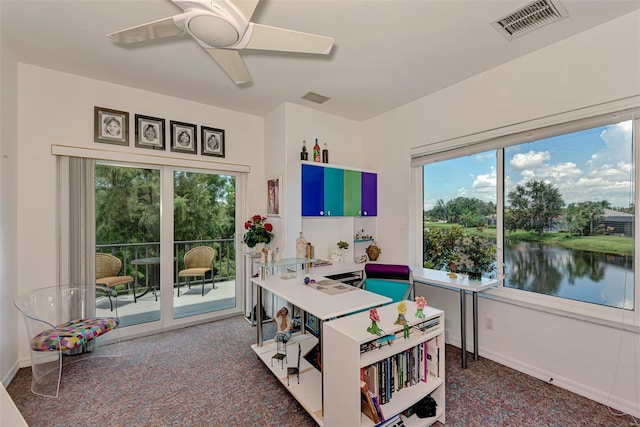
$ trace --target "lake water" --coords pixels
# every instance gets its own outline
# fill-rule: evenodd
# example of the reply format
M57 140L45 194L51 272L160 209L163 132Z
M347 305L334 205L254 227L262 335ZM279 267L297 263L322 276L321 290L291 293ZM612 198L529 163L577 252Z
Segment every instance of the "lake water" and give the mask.
M634 284L633 257L572 250L557 246L526 242L510 242L506 243L505 258L507 277L504 285L508 287L602 305L632 310L634 302Z

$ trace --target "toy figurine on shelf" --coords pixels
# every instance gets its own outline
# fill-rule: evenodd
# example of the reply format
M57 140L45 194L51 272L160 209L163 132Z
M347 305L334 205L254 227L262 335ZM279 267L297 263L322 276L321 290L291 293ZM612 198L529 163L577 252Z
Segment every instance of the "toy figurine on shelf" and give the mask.
M264 265L266 263L266 259L267 251L264 247L261 252L260 263L262 265Z
M372 322L370 326L367 329L368 332L377 335L382 335L382 331L377 324L380 320L380 318L378 314L376 309L374 308L369 310L369 315L370 319Z
M414 317L423 319L425 316L423 312L424 307L427 305L427 300L422 296L416 296L415 299L417 310Z
M398 312L398 317L394 324L400 324L404 326L404 331L403 335L405 339L409 337L409 328L406 319L406 303L403 301L399 303L397 308Z
M276 314L277 333L275 335L274 340L276 341L287 342L291 336L293 327L291 320L288 316L288 307L282 307Z

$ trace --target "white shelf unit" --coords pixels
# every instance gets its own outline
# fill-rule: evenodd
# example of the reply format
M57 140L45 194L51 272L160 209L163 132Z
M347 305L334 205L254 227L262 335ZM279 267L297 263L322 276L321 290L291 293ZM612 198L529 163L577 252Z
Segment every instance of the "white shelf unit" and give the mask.
M272 356L276 353L276 344L273 340L265 341L260 348L256 343L251 346L253 350L265 365L289 392L314 419L319 425L323 426L322 413L322 374L316 369L304 358L305 354L312 350L318 342L317 338L310 334L296 334L292 335L287 344L287 356L283 363L277 360L273 360ZM287 367L297 367L298 342L303 350L299 368L299 380L295 375L289 376L289 382L287 386Z
M445 364L444 333L444 313L440 310L430 307L424 309L425 319L415 317L416 308L413 302L405 301L407 308L405 317L410 328L431 319L438 319L438 324L422 332L415 331L406 339L402 337L403 326L394 324L398 316L397 303L377 308L381 320L377 325L387 334L400 334L393 343L364 353L360 352L361 345L379 339L366 330L371 323L368 310L324 323L323 332L323 344L325 348L323 365L324 377L324 426L374 426L373 422L361 412L360 369L364 368L435 338L439 350L438 367L439 377L426 376L427 380L395 391L389 402L381 405L383 415L388 419L408 409L427 395L431 395L438 404L436 416L428 418L419 418L415 415L403 419L405 425L413 427L427 427L438 421L445 423Z
M257 308L257 293L251 279L259 277L260 271L260 254L248 253L244 253L244 270L243 274L244 286L244 314L245 318L252 326L256 326ZM263 323L271 322L276 302L273 296L269 298L265 298L262 305L265 311L266 318L263 317Z

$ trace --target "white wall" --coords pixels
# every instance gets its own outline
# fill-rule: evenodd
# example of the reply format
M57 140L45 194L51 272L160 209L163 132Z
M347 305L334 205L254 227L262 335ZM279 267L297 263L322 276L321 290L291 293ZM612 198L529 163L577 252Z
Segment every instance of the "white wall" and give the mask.
M0 41L0 116L0 231L0 289L0 326L0 342L4 343L0 348L0 379L5 386L9 384L18 368L18 347L8 344L18 342L18 330L17 325L22 321L13 303L18 293L16 282L17 275L16 270L17 255L16 250L18 238L16 225L17 221L17 208L18 128L18 73L17 64L11 53L4 44Z
M409 209L413 204L409 163L411 148L518 123L640 94L640 13L636 12L465 81L370 120L364 124L363 138L371 149L363 151L367 163L379 172L379 243L383 249L392 249L399 259L409 259L413 229L406 228L410 218ZM545 380L554 379L553 383L640 417L640 336L631 333L496 301L481 298L479 303L480 333L480 354ZM458 293L420 285L417 292L426 296L430 304L445 310L448 340L459 346L460 333ZM483 328L486 314L495 318L495 331ZM468 344L471 351L472 335L468 324ZM469 301L467 319L471 317ZM393 150L387 149L393 140Z
M252 211L265 211L264 184L264 122L263 118L213 107L136 89L125 87L19 63L18 71L19 85L19 159L17 172L18 198L17 209L19 220L17 226L18 243L14 247L17 259L17 278L11 285L21 293L37 287L56 284L56 159L51 153L51 144L135 153L145 155L159 152L136 148L133 142L135 113L166 119L167 131L171 120L225 129L225 151L226 157L220 160L198 155L165 152L166 156L179 157L204 161L203 168L215 169L216 162L250 165L251 171L248 178L247 210ZM93 106L98 106L130 112L130 147L93 142ZM27 358L26 339L20 346L22 358Z
M286 225L285 236L279 241L284 256L295 257L295 241L301 231L305 232L305 238L313 243L316 249L316 256L326 258L330 247L334 247L338 240L352 240L353 218L327 219L318 227L316 222L305 220L305 225L300 216L301 202L299 161L303 141L305 139L310 161L315 138L317 138L321 147L327 142L330 164L354 167L363 167L361 155L362 139L362 123L337 116L319 112L296 104L286 103L266 119L266 129L273 126L284 129L277 133L277 138L284 138L280 142L273 139L274 132L267 135L265 143L270 147L279 144L284 147L280 159L271 163L277 164L278 170L273 170L273 175L282 173L285 180L283 193L284 211L283 221ZM324 227L329 222L331 227ZM274 165L267 165L268 169Z

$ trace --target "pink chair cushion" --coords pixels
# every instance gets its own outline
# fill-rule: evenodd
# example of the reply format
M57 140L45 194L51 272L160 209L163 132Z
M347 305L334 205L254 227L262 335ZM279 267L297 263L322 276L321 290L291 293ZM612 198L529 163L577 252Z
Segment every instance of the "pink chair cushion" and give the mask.
M42 332L32 339L31 344L32 351L59 351L72 349L82 345L93 339L114 329L119 326L119 318L107 317L105 318L86 318L74 320L60 325L53 329L49 329Z

